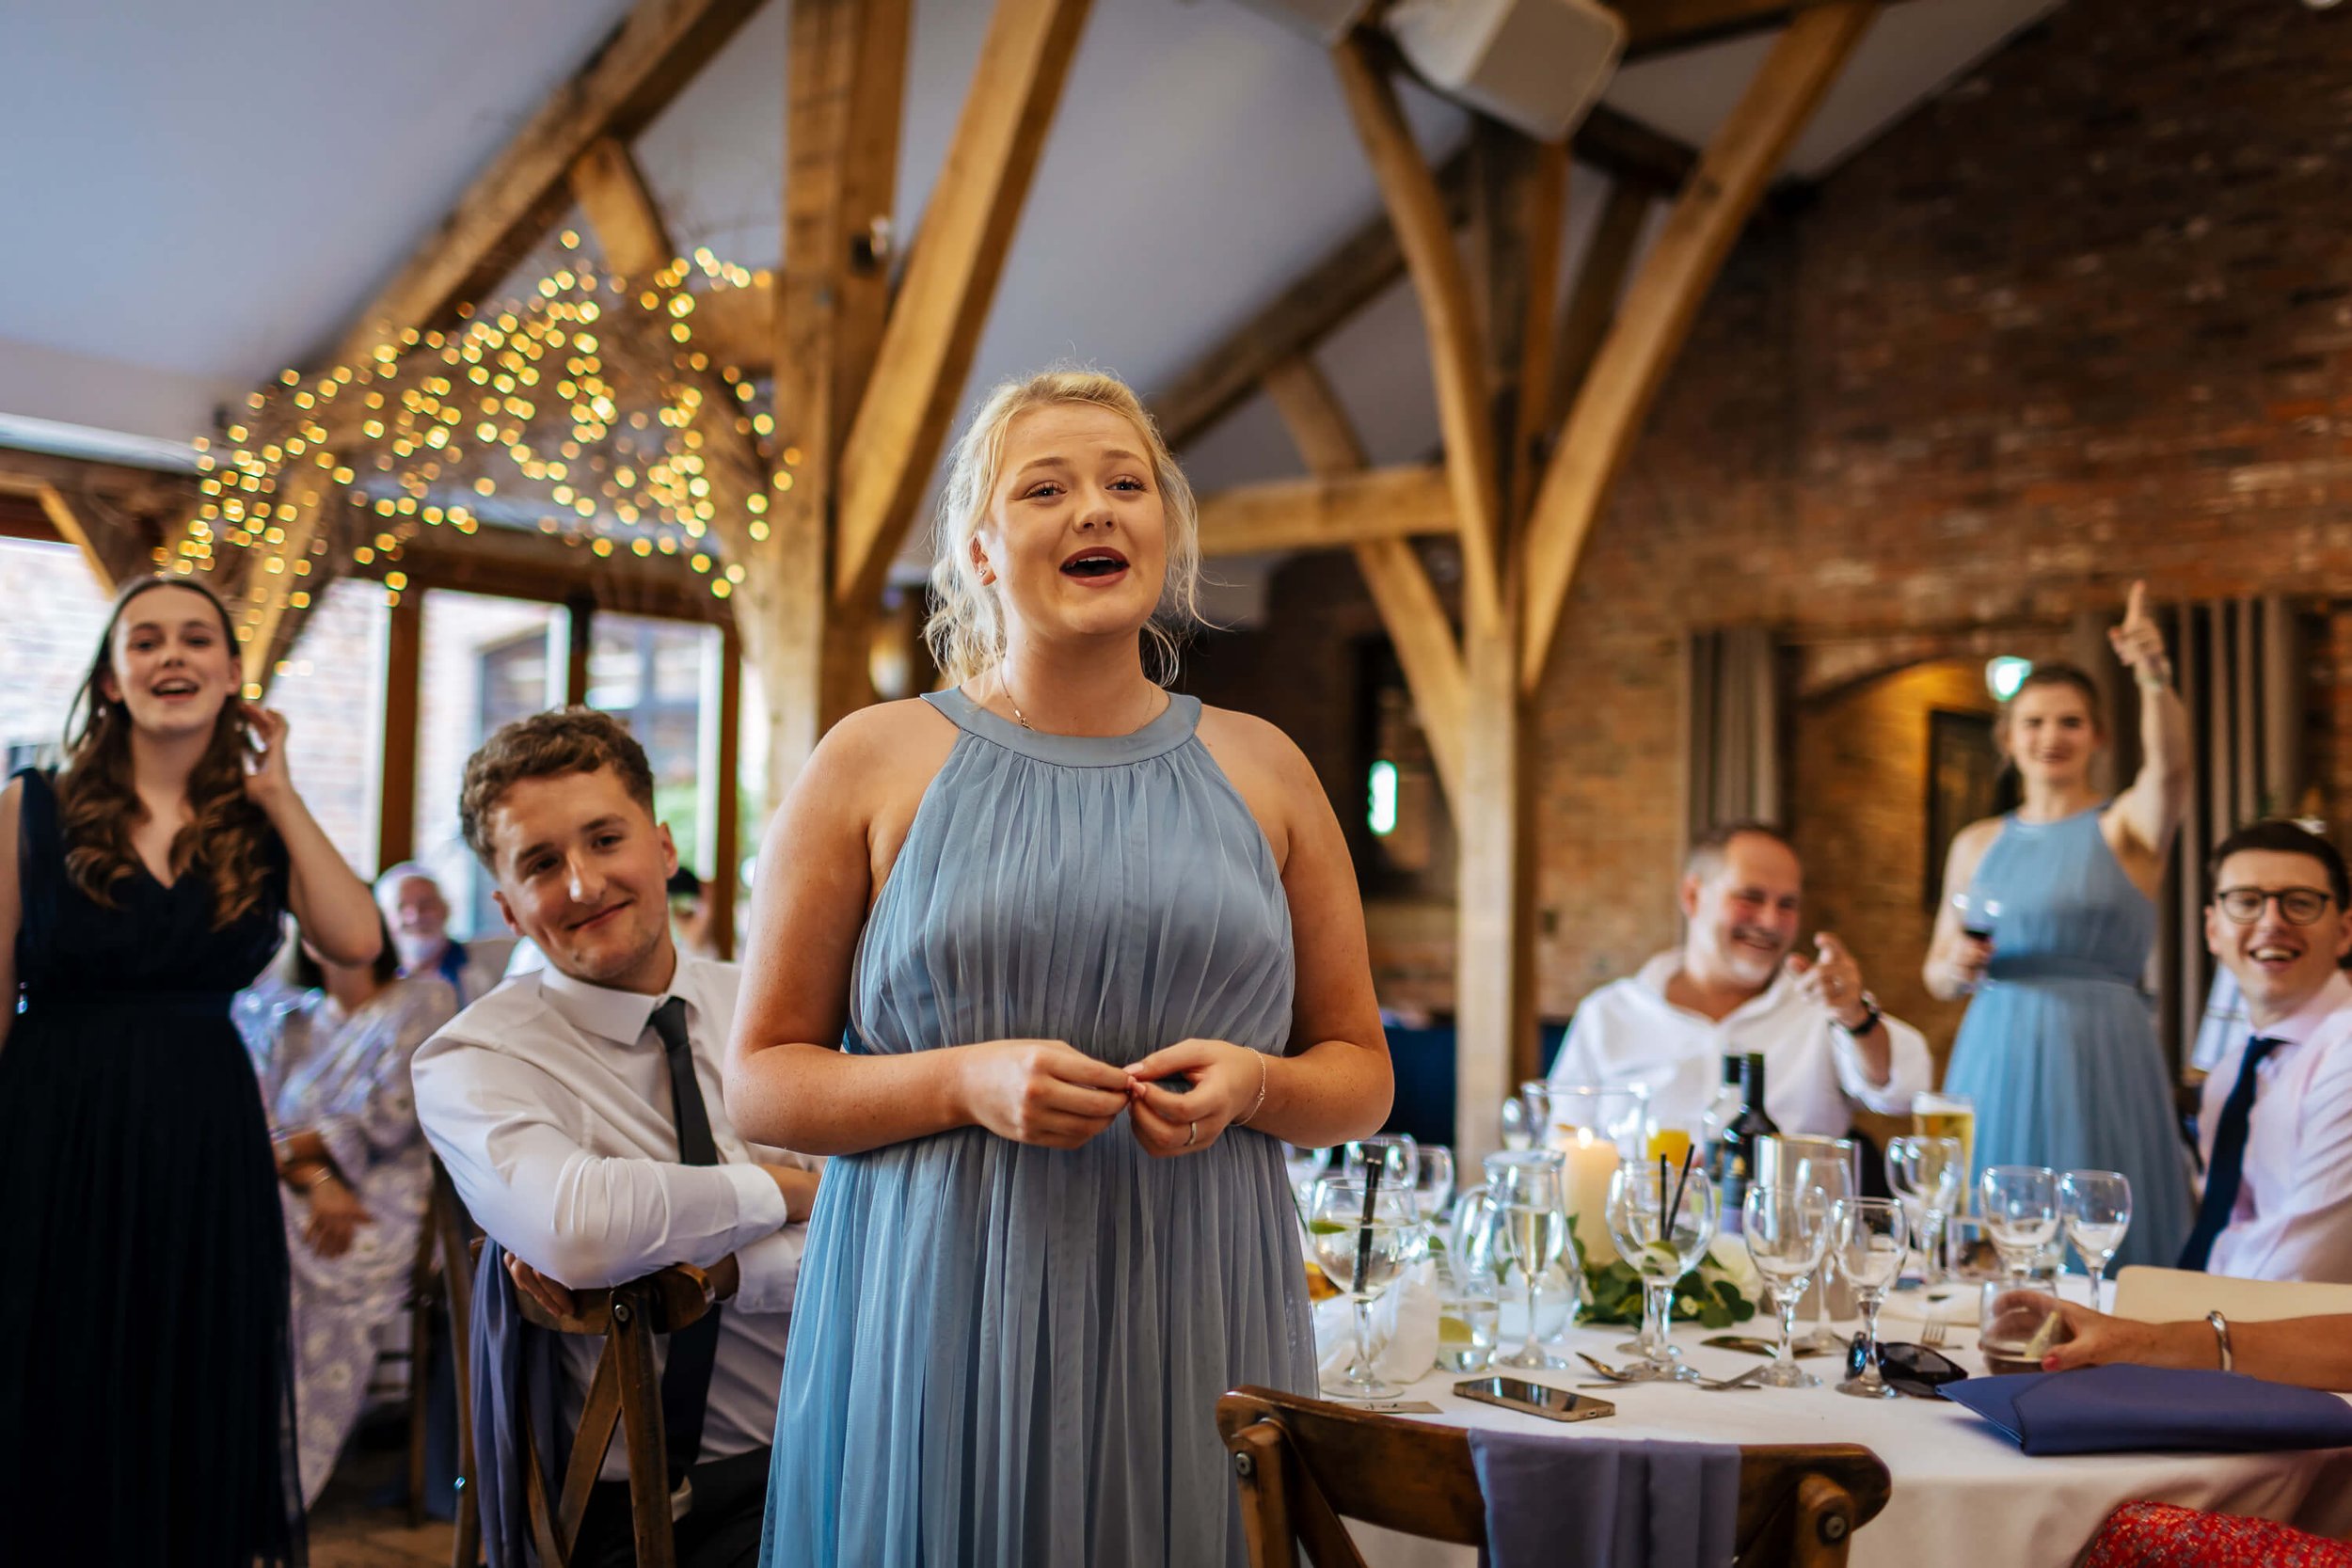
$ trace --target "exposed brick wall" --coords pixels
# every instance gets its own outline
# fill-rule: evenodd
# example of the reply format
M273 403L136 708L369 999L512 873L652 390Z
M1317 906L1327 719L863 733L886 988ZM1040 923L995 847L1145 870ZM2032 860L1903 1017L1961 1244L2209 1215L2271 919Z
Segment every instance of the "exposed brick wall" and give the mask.
M1677 651L1690 627L1762 620L1800 641L1878 639L1901 650L1876 668L2015 641L2056 649L2077 610L2120 611L2125 583L2143 575L2159 600L2281 592L2312 602L2352 597L2352 226L2342 221L2352 179L2352 7L2318 13L2284 0L2077 0L1836 172L1803 211L1761 217L1732 256L1668 382L1612 507L1592 536L1540 705L1541 1007L1553 1016L1671 940L1680 731ZM1219 682L1223 698L1276 718L1325 766L1345 704L1328 694L1333 648L1369 610L1342 557L1281 573L1255 680ZM2328 682L2314 703L2313 766L2337 821L2352 815L2352 625L2340 610L2311 663ZM1847 932L1886 951L1880 971L1916 971L1896 894L1882 936L1867 916ZM1842 869L1816 866L1813 896L1830 908L1875 908ZM1807 735L1799 723L1799 768L1826 743ZM1893 875L1916 896L1909 859Z

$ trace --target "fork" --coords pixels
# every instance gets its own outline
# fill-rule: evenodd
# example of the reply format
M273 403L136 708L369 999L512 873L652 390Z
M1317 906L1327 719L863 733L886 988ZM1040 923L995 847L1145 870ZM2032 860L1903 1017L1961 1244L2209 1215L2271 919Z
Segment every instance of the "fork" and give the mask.
M1731 1378L1722 1379L1699 1379L1694 1386L1708 1391L1725 1391L1753 1386L1768 1368L1768 1364L1755 1367ZM1617 1386L1648 1380L1639 1379L1624 1370L1611 1367L1582 1352L1576 1352L1577 1356L1601 1377Z
M1947 1331L1947 1321L1939 1316L1931 1316L1925 1321L1919 1342L1926 1348L1941 1348L1946 1342Z

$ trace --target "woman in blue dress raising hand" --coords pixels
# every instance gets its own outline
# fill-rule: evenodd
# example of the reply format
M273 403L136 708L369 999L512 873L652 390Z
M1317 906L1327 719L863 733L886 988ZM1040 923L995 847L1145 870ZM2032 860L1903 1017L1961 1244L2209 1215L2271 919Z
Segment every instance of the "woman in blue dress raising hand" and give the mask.
M2145 610L2143 584L2133 584L2124 621L2109 636L2138 688L2145 762L2133 784L2109 801L2092 784L2090 764L2106 739L2096 687L2083 672L2060 664L2036 667L2003 710L2001 736L2025 787L2022 806L2008 816L1975 822L1955 836L1924 979L1939 998L1975 993L1955 1042L1945 1088L1976 1102L1975 1170L1999 1164L2119 1170L2132 1182L2133 1223L2115 1263L2174 1263L2192 1220L2184 1146L2175 1130L2169 1080L2144 983L2156 931L2156 896L2191 785L2188 714L2175 691L2160 632Z
M1057 372L998 388L961 443L942 510L932 641L954 686L923 699L864 709L827 736L771 826L764 848L727 1081L728 1110L746 1137L834 1157L809 1226L779 1411L764 1560L774 1565L977 1563L1190 1565L1247 1560L1214 1402L1239 1382L1311 1391L1316 1377L1297 1228L1279 1144L1327 1145L1374 1132L1392 1092L1349 854L1325 795L1298 750L1268 724L1166 691L1145 673L1143 644L1190 618L1198 563L1197 517L1185 482L1134 393L1107 375Z

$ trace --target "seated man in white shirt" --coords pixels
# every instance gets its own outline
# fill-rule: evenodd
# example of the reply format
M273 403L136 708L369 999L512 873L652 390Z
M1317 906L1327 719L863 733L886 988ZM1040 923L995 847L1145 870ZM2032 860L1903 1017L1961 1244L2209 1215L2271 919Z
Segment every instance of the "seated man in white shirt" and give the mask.
M2352 989L2338 962L2352 946L2352 891L2344 859L2330 843L2290 821L2261 821L2240 829L2217 847L2208 861L2207 945L2237 982L2249 1017L2251 1037L2231 1046L2204 1083L2199 1135L2207 1168L2204 1194L2180 1266L2246 1277L2352 1284Z
M1661 1125L1696 1132L1722 1083L1724 1057L1760 1053L1766 1064L1766 1112L1784 1132L1843 1136L1857 1105L1886 1114L1909 1114L1914 1094L1931 1087L1932 1064L1919 1031L1878 1010L1851 957L1833 934L1820 933L1812 958L1790 952L1798 939L1803 881L1800 857L1779 830L1744 821L1713 830L1694 843L1685 864L1679 899L1687 923L1683 945L1652 958L1635 975L1603 985L1580 1005L1550 1073L1555 1084L1648 1085L1653 1114Z
M462 1009L496 987L504 974L514 940L482 937L459 943L447 934L451 911L435 874L421 863L404 862L381 873L374 885L374 896L392 932L403 975L437 974L451 985Z
M651 772L640 745L610 716L576 707L506 724L467 764L460 812L466 839L496 879L499 909L547 954L548 967L508 982L469 1006L417 1052L413 1071L419 1118L475 1220L512 1256L516 1283L559 1313L569 1309L569 1288L611 1287L681 1261L710 1272L720 1298L714 1331L689 1328L664 1341L662 1403L679 1503L678 1562L691 1568L732 1568L756 1560L791 1296L818 1163L739 1139L722 1100L722 1057L739 990L736 966L680 956L672 939L665 882L677 863L668 830L654 821ZM615 1440L580 1528L575 1564L633 1561L625 1448ZM565 1336L558 1418L564 1433L575 1428L601 1340Z

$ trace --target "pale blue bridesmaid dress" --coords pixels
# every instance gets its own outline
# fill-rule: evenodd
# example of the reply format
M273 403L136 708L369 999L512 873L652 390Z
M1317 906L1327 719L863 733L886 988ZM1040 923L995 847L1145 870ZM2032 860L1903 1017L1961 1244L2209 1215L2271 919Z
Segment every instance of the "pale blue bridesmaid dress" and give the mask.
M831 1161L809 1226L784 1376L762 1560L773 1568L917 1564L1191 1565L1246 1561L1231 1470L1213 1424L1216 1398L1242 1382L1311 1393L1316 1377L1296 1221L1277 1141L1235 1128L1200 1153L1163 1161L1145 1154L1123 1119L1074 1152L1016 1145L973 1126ZM1289 908L1263 832L1195 733L1200 705L1181 695L1141 731L1107 739L1032 734L949 689L926 698L963 731L926 795L862 937L854 965L847 1050L881 1055L1016 1037L1056 1038L1120 1066L1189 1037L1219 1038L1279 1055L1290 1039L1295 974Z
M1973 908L1997 898L1992 962L1957 1034L1945 1089L1976 1101L1976 1172L1994 1164L2120 1170L2131 1180L2134 1216L2115 1264L2174 1265L2193 1220L2185 1148L2144 977L2156 929L2156 907L2124 874L2101 829L2101 807L2037 825L2010 816L1981 859L1969 892Z

